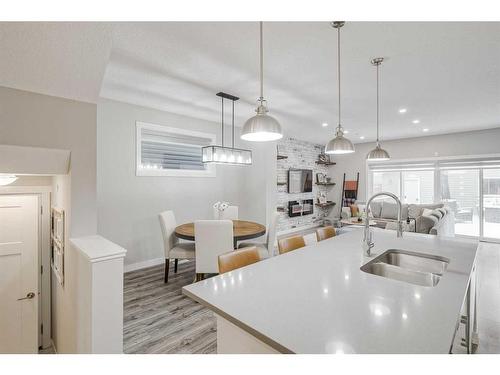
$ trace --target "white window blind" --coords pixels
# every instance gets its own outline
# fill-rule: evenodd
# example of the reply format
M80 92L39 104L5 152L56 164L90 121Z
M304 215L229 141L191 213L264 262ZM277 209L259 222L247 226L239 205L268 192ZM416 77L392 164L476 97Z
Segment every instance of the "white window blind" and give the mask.
M202 147L213 144L216 137L212 134L204 133L146 123L137 122L137 175L144 176L214 176L215 170L213 166L207 165L202 162Z

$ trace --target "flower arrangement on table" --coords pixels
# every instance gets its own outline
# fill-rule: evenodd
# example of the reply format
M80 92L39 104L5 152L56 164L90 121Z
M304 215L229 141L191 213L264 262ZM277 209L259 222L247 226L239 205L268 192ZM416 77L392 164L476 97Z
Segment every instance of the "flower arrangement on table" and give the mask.
M217 201L213 206L214 210L216 211L218 216L217 219L221 219L222 215L222 214L229 206L229 202L219 201Z

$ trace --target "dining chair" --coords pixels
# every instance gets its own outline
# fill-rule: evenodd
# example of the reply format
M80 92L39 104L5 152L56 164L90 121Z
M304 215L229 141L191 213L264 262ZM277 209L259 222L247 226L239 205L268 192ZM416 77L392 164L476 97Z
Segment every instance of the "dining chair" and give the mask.
M220 274L224 273L246 266L257 262L261 260L258 249L255 247L249 247L235 250L219 255L218 260L218 266Z
M218 273L218 256L233 250L233 222L230 220L199 220L194 222L195 238L196 280L204 279L204 274L211 273Z
M336 236L336 231L334 227L332 226L326 226L324 227L318 228L316 231L316 237L318 242L326 239L331 238Z
M264 259L275 255L276 230L277 222L279 216L279 212L274 212L267 230L266 242L243 242L239 244L238 248L255 247L257 248L262 259Z
M293 236L291 237L285 238L278 240L278 249L280 254L284 254L284 253L298 249L306 246L305 242L302 236Z
M170 260L174 258L174 273L177 273L178 263L179 259L195 259L195 243L179 243L178 239L175 235L176 221L173 211L168 210L159 214L159 219L163 237L165 260L164 283L168 283L168 279L170 264Z

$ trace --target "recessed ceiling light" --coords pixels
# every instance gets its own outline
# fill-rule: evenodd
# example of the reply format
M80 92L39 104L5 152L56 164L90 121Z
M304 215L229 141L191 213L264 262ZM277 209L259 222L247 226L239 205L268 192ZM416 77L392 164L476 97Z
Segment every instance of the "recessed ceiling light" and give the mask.
M427 132L430 130L427 128L422 129L423 132Z
M327 127L329 124L325 122L323 124L322 122L322 127Z
M365 139L365 136L361 136L359 137L361 140Z
M348 134L350 132L348 130L344 130L344 134Z
M400 110L399 108L399 113L403 114L407 112L407 109L405 108L401 108Z
M419 124L420 122L420 120L416 119L411 122L414 124Z

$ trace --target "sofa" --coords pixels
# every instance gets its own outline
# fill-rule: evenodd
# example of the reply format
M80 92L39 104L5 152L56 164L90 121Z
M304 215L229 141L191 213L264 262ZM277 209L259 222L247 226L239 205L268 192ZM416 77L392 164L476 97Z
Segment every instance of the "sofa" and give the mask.
M443 236L454 236L454 221L453 212L441 204L402 204L402 212L403 230L406 231ZM398 206L394 201L381 200L370 202L370 218L378 224L376 226L390 230L397 230L397 224ZM357 203L359 211L366 211L366 207L361 203ZM349 211L344 208L342 212L344 216L348 215Z

